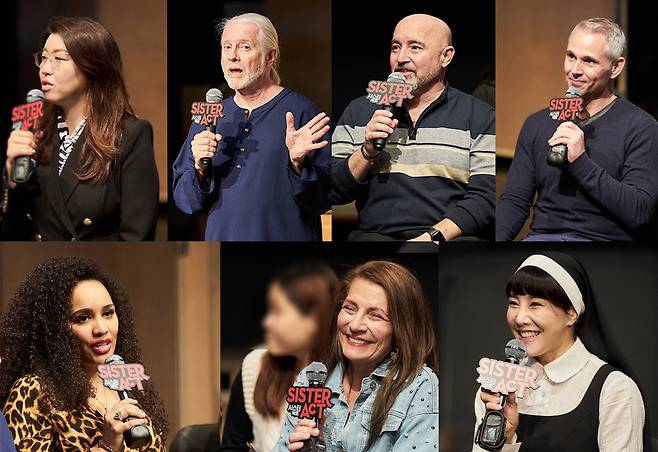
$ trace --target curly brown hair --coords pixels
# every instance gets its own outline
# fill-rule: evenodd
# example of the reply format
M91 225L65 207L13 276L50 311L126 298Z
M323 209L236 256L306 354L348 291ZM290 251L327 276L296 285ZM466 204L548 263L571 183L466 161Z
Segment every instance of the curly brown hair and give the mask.
M132 312L126 292L108 275L100 270L96 264L84 258L72 257L52 257L41 264L25 278L12 298L6 313L2 317L0 324L0 406L6 401L10 390L16 380L29 374L38 376L48 402L56 409L71 411L84 406L93 394L92 386L84 370L78 344L69 324L73 288L80 282L86 280L96 280L103 284L108 291L114 304L120 326L115 353L121 355L126 362L141 362L141 353L135 331ZM155 430L165 439L168 428L163 402L150 382L143 391L134 391L131 395L150 416Z

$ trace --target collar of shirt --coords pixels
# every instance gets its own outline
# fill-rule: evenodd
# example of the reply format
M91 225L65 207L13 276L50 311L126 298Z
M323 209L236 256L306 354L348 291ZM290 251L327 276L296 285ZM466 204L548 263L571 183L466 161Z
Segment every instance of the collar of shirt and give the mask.
M342 382L344 374L344 363L340 360L325 382L325 386L331 389L332 393L338 395L343 394ZM371 373L368 378L369 382L376 379L381 380L385 376L388 369L390 367L391 359L389 354Z
M416 128L421 120L423 118L433 111L437 109L442 105L448 100L448 95L450 88L448 81L444 79L444 88L439 96L425 108L419 116L417 121ZM402 114L397 118L405 122L403 123L410 127L411 123L407 102L405 101L403 104L403 108L396 110Z
M561 383L566 381L571 378L583 369L587 364L592 356L578 337L570 348L564 354L545 366L542 365L532 358L529 358L528 363L530 365L538 371L539 375L544 374L552 383Z

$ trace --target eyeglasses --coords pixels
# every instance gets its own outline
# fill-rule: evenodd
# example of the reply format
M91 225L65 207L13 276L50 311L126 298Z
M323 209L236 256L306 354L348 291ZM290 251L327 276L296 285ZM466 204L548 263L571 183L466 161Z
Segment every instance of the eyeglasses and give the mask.
M51 62L51 67L56 70L57 70L61 63L65 61L69 61L69 59L62 56L44 56L41 52L37 52L33 54L34 60L36 67L41 68L43 64L47 61Z

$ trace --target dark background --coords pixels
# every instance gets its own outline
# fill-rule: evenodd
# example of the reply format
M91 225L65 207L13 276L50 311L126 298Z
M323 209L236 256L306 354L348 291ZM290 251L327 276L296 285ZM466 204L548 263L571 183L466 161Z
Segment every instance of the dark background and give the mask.
M493 0L452 2L406 1L386 3L370 1L356 1L334 0L332 4L333 16L332 36L333 78L332 82L334 125L351 100L364 95L367 84L372 79L385 80L391 71L389 66L390 44L395 26L405 16L420 13L428 14L440 18L452 29L453 45L456 50L454 58L448 68L447 79L452 86L469 93L495 68L495 9Z
M442 451L460 451L471 450L475 423L474 400L478 387L475 370L480 357L504 358L504 344L512 337L506 322L506 303L504 290L508 279L528 255L548 249L569 253L579 260L587 270L597 301L601 318L638 379L648 408L647 418L651 423L653 438L657 435L657 404L658 400L657 373L658 341L656 331L658 286L656 280L658 269L658 254L655 249L618 244L541 244L521 243L487 244L449 243L440 250L439 277L440 310L439 314L440 348L440 430Z
M655 88L655 71L658 66L658 55L655 44L655 3L649 2L634 2L628 1L629 27L627 31L628 57L626 69L628 73L628 99L648 112L658 119L658 92Z
M486 78L493 74L495 66L495 9L493 0L451 2L409 1L385 3L369 1L357 1L333 0L332 54L332 95L333 125L335 126L344 110L353 99L363 96L368 82L374 79L385 80L391 71L389 63L390 44L395 26L402 18L411 14L424 13L440 18L451 28L455 55L447 70L447 80L451 86L469 94ZM352 203L345 206L333 206L332 237L334 241L347 241L347 234L357 226L357 215Z

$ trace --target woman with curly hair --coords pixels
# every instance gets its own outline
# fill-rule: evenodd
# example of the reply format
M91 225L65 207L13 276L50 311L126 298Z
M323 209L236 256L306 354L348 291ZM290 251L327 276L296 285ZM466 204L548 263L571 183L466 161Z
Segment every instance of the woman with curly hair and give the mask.
M164 450L167 423L162 401L148 382L143 391L132 391L132 397L121 401L117 392L104 386L96 368L114 353L120 355L129 363L141 362L141 358L130 307L125 290L88 260L72 257L58 257L47 260L28 275L12 298L0 326L0 403L18 450L42 451L59 450L83 450L116 452L127 449L122 434L136 425L146 425L151 433L151 442L140 450L157 451Z

